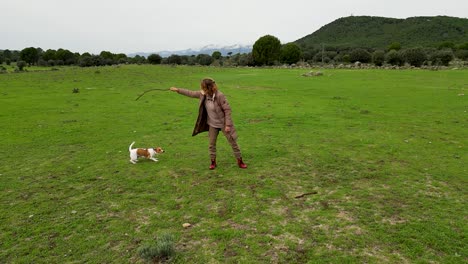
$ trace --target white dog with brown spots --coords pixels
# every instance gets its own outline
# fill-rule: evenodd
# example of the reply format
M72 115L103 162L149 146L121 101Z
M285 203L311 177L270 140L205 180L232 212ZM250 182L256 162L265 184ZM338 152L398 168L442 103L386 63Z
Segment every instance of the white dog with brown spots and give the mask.
M135 142L132 142L129 147L130 157L130 161L131 163L136 164L138 157L144 157L153 161L157 162L158 160L155 156L158 154L166 152L160 147L150 148L143 149L145 148L138 148L132 149L133 146Z

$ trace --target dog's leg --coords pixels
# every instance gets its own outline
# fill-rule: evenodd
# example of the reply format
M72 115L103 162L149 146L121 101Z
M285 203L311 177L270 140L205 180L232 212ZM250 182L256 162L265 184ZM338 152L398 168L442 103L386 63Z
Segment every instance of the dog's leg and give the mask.
M152 160L156 162L158 162L158 159L154 158L149 158Z
M135 150L131 150L130 153L130 162L134 164L136 164L137 160L138 162L138 157L136 152Z

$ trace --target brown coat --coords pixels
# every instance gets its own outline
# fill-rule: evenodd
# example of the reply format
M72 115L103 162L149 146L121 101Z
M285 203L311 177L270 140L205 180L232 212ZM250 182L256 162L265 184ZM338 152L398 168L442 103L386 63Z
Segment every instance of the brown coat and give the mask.
M206 96L200 91L193 91L185 89L178 88L178 93L190 97L195 98L199 98L199 112L197 120L193 131L192 136L194 136L202 132L209 131L208 119L208 115L205 106L205 102ZM215 112L218 119L224 119L225 128L227 126L231 128L230 135L228 135L237 140L237 135L231 116L231 109L229 104L224 94L218 90L215 95ZM224 126L222 129L224 133Z

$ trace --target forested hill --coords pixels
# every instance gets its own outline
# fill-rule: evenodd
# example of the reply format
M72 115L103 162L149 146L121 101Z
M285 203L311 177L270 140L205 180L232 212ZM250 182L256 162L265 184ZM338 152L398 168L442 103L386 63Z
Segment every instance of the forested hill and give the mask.
M315 32L294 42L303 47L320 47L322 44L339 48L385 48L394 43L400 43L402 47L414 47L418 46L427 47L435 47L441 43L446 42L451 42L455 44L468 42L468 19L444 16L426 17L413 17L405 19L364 16L352 16L338 19L324 26Z

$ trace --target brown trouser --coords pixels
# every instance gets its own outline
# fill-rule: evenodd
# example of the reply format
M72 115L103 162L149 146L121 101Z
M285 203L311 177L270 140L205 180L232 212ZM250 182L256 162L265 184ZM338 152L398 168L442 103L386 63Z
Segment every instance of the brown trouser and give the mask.
M230 134L225 132L224 129L216 128L210 126L209 131L209 151L211 160L216 158L216 147L217 139L220 129L223 133L231 146L233 150L234 155L237 159L241 158L241 152L239 147L236 141Z

